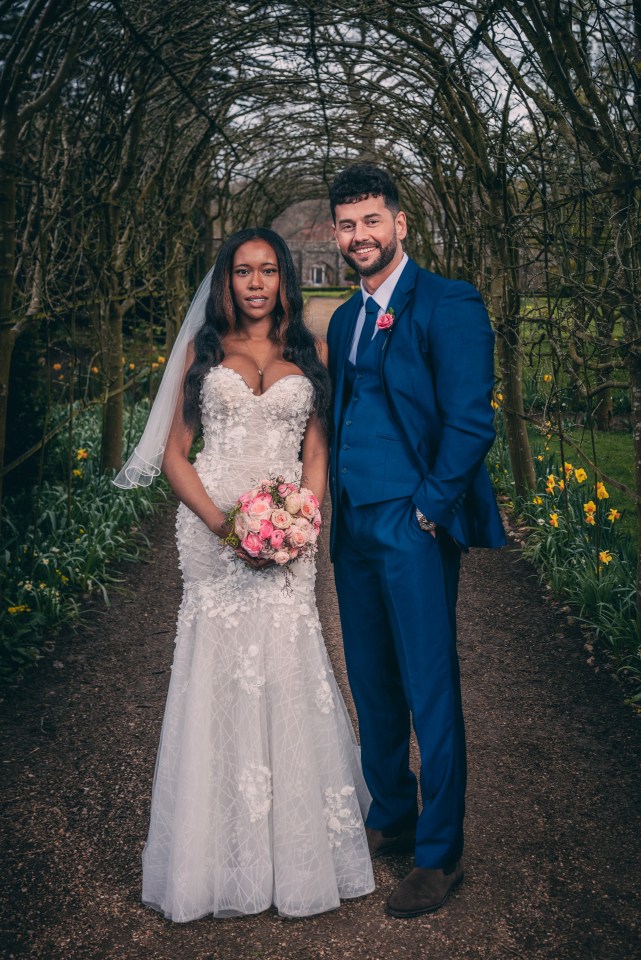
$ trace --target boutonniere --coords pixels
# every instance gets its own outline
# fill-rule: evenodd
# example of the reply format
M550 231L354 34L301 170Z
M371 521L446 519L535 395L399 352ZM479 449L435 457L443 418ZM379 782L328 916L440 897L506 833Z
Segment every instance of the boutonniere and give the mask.
M388 307L386 311L377 318L376 323L377 328L383 330L388 330L393 326L395 318L395 312L393 308Z

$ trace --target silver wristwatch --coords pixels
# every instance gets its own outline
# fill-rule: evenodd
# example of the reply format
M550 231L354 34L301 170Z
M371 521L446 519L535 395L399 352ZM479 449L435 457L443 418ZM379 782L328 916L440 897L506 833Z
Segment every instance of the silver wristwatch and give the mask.
M418 523L420 527L423 531L431 533L436 530L437 524L433 521L427 519L424 514L423 515L417 507L416 510L416 516Z

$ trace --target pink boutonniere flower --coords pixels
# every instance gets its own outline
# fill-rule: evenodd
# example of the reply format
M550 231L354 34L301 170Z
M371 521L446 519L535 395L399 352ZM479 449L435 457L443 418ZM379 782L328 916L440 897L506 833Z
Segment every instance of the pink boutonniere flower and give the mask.
M393 325L395 317L395 313L394 308L389 308L377 318L376 324L377 328L383 330L389 330Z

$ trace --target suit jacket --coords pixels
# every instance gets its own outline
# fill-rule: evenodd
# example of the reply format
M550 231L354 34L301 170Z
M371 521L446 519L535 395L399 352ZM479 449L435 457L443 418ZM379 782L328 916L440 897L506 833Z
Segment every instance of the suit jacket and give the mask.
M506 541L489 476L483 462L495 438L494 417L491 403L494 380L494 335L480 293L467 282L448 280L419 267L410 259L398 281L389 305L395 312L393 327L376 333L377 352L381 387L380 396L412 456L417 469L413 502L424 515L448 531L462 547L476 546L499 547ZM334 312L328 330L329 365L334 391L334 403L330 457L330 486L334 508L331 542L333 552L338 504L337 466L346 362L362 300L360 291ZM373 501L381 500L380 489ZM375 459L376 449L367 453Z

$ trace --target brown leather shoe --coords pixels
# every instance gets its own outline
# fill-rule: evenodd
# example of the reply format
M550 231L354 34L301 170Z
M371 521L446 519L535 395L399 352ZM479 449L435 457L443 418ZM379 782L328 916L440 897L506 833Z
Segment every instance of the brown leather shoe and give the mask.
M407 828L396 835L391 836L387 836L384 831L374 829L366 827L366 834L370 855L372 860L376 859L381 856L413 852L416 840L416 828L414 824L411 828Z
M436 911L443 906L449 895L462 881L464 877L463 868L459 860L453 869L447 873L442 869L414 868L392 893L387 902L386 913L398 918L409 918Z

